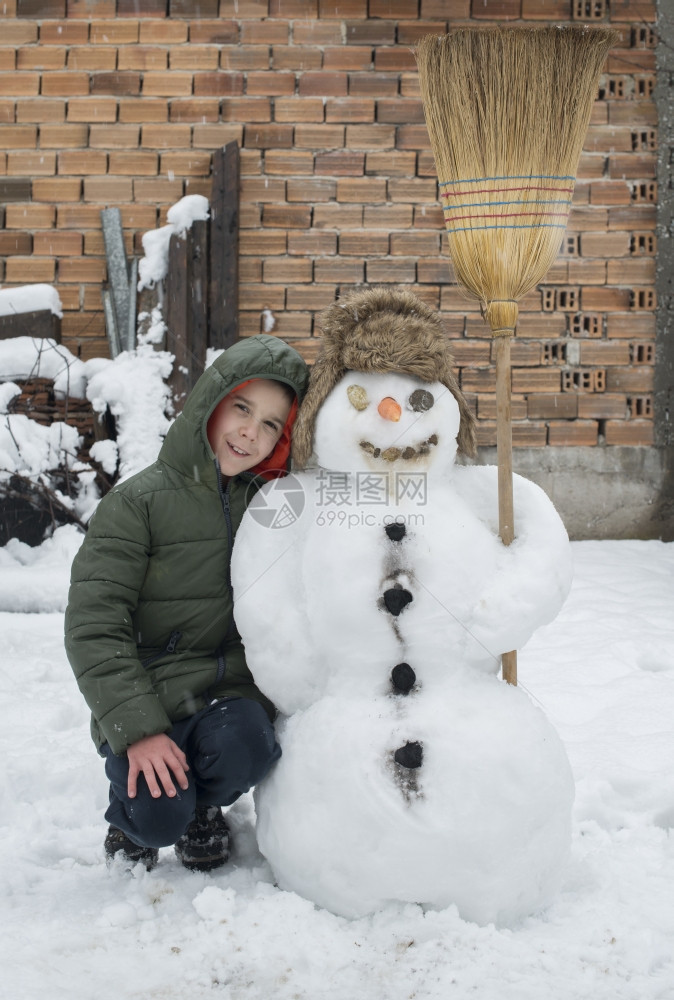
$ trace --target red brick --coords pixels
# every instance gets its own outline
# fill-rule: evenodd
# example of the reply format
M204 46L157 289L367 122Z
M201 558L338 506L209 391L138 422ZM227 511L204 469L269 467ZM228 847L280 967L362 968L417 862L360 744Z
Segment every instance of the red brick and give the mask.
M318 13L318 0L269 0L269 17L286 18L316 17Z
M366 261L366 269L367 281L373 283L412 283L416 280L415 265L414 260L400 258L395 260L387 259Z
M349 74L349 97L358 97L384 98L397 95L399 91L398 75L381 73L369 74L362 74Z
M159 99L146 99L141 98L133 100L120 100L119 105L119 123L133 124L131 123L144 124L150 122L166 122L168 118L168 106L166 101Z
M361 71L368 71L372 69L372 53L369 48L359 45L341 45L343 46L326 48L323 52L323 68L327 71L347 71L351 74Z
M612 284L625 284L634 285L655 284L656 274L655 257L642 257L644 258L621 260L612 260L608 262L607 275L607 283Z
M254 21L242 22L240 40L242 44L257 44L280 45L287 44L289 40L289 25L287 21L275 19L271 19L263 21Z
M175 124L154 125L150 124L142 127L141 146L145 148L173 149L184 147L189 147L191 132L189 125Z
M334 302L336 298L337 288L335 284L314 284L307 285L288 286L286 290L286 305L289 310L322 310Z
M295 21L293 25L293 40L296 45L314 45L321 46L338 45L342 43L341 30L341 24L334 22L314 20L307 21Z
M268 150L265 155L265 172L272 175L279 174L284 176L297 175L311 175L314 171L313 153L295 150Z
M229 99L225 98L221 104L221 113L223 121L240 121L250 123L271 121L271 101L267 98L245 98Z
M100 47L86 45L69 48L67 61L68 69L95 71L111 71L117 67L117 49L113 47ZM134 68L119 65L120 69Z
M360 202L369 204L386 201L386 180L377 178L346 178L338 181L337 186L337 200L341 202Z
M391 247L390 251L392 255L413 256L436 256L440 249L439 233L421 231L423 232L397 233L391 234Z
M168 53L166 49L150 46L126 46L119 49L117 69L128 71L162 71L167 69L168 63Z
M355 284L364 281L365 270L364 261L357 259L348 259L333 258L326 260L317 259L314 264L314 281L319 284L332 282Z
M628 232L607 231L603 232L585 232L581 237L581 252L584 257L621 257L628 256L630 251L630 236Z
M23 97L29 95L38 95L40 91L40 74L36 73L0 73L0 94L6 97L13 97L11 96Z
M134 192L133 182L131 178L107 176L101 177L85 177L84 182L84 200L98 202L105 204L113 204L132 201Z
M317 175L340 176L363 176L364 166L365 157L363 153L357 153L346 150L335 151L316 154L315 172Z
M630 308L630 290L597 287L597 288L588 287L582 289L581 298L581 308L586 311L623 311Z
M523 19L562 20L568 20L570 13L570 0L522 0L521 16Z
M273 45L273 65L275 71L284 70L303 71L320 69L323 63L323 56L320 49L307 46L287 45Z
M317 232L299 233L288 233L288 254L293 255L328 256L337 253L337 235L327 231L315 231Z
M185 21L175 20L156 21L141 21L139 28L139 40L141 44L161 44L174 45L188 41L188 26Z
M220 66L226 70L268 70L270 66L270 48L266 46L226 46L220 52Z
M240 193L241 201L280 203L284 202L286 197L286 185L284 180L269 178L245 178L241 178Z
M451 261L447 258L421 258L417 264L417 277L420 282L426 283L430 282L445 285L456 280Z
M654 386L654 368L645 365L632 368L608 368L606 376L606 388L609 392L630 393L643 393L652 391Z
M242 73L212 72L214 73L194 73L193 87L195 96L229 96L242 94L244 86L244 77Z
M388 200L396 202L423 203L434 204L437 200L437 183L433 180L414 178L392 178L387 182L388 192Z
M89 32L89 40L92 44L119 45L134 44L139 41L139 22L134 20L96 20L91 22ZM154 23L151 25L154 33L159 26ZM160 38L155 38L156 43L161 44Z
M306 72L299 75L298 92L301 96L338 97L347 95L348 83L347 73L329 72L322 72Z
M280 204L278 205L265 205L263 210L262 223L266 227L275 227L307 229L311 226L311 207L303 205L294 205Z
M267 229L256 231L242 231L239 236L239 250L242 255L252 255L261 257L265 255L285 255L287 250L287 239L285 230L275 230Z
M396 46L395 47L377 48L375 50L374 61L375 71L380 72L395 72L416 71L416 61L413 52L405 46Z
M426 126L425 125L401 125L397 130L396 146L400 149L420 149L418 150L430 149L430 140Z
M367 124L348 124L346 131L346 144L348 149L361 149L369 151L376 149L393 149L395 145L395 127L387 125Z
M414 176L416 163L416 154L412 152L396 152L368 153L366 159L366 173L375 175L380 174L388 176L398 176L407 177Z
M376 120L380 123L392 123L401 124L424 123L423 102L410 99L399 98L394 100L384 99L377 100Z
M195 45L236 45L239 41L239 25L237 21L224 19L218 20L200 20L191 22L189 36L190 46Z
M263 260L263 281L273 283L286 283L291 282L296 283L305 281L310 282L313 276L312 271L312 262L304 259L299 260L285 257L277 259Z
M394 44L396 37L396 22L392 20L368 19L364 21L346 21L346 39L348 44L377 45Z
M367 18L368 14L367 7L367 0L318 0L319 6L319 18L337 18L341 19L348 18Z
M347 205L334 203L316 205L313 210L313 227L318 228L333 228L340 230L345 227L358 228L363 224L363 207L358 205Z
M598 441L598 425L596 421L576 419L572 421L560 421L550 420L548 427L548 443L552 446L595 446Z
M91 77L91 94L95 96L101 95L132 96L140 94L140 73L116 71L112 73L94 73Z
M283 123L316 123L323 122L324 116L324 105L321 98L308 98L292 97L288 98L276 97L274 101L274 118L276 122Z
M628 413L626 396L613 393L598 393L596 394L579 394L575 396L571 394L563 394L569 398L577 399L578 416L583 419L624 419Z
M607 337L612 338L618 337L635 338L655 338L656 320L654 313L633 313L609 313L606 318L607 332Z
M5 219L4 224L6 229L24 229L28 230L47 229L53 227L55 220L55 209L53 205L37 204L27 204L15 203L5 205Z
M304 202L308 203L330 201L334 199L337 188L337 181L326 178L304 178L300 180L290 179L287 183L287 201L292 202Z
M97 97L93 98L72 99L68 101L68 121L88 123L93 122L115 122L117 118L117 101L114 97L105 98Z
M512 392L525 394L541 392L559 393L561 386L561 380L560 373L552 369L512 369Z
M283 124L264 124L254 125L245 125L244 132L244 146L261 149L278 148L290 148L293 144L293 131L292 126Z
M81 233L51 230L46 232L36 233L33 238L33 253L38 256L51 256L55 257L70 256L78 256L82 254L82 247L83 239Z
M344 138L345 130L342 125L306 124L298 124L294 130L294 145L299 149L324 150L342 148L345 144Z
M87 43L89 38L89 25L85 23L59 20L57 21L42 21L40 25L40 45L47 45L53 44L70 46ZM37 34L37 25L25 25L34 33L34 37L20 39L7 37L7 28L12 26L3 25L3 38L6 44L18 44L36 40Z
M651 446L654 441L654 426L651 421L643 420L616 421L608 420L605 426L605 439L607 445L646 446Z
M61 178L52 177L48 178L36 178L32 185L32 196L34 201L47 202L66 202L79 201L81 192L81 180L74 178Z
M97 151L76 149L59 153L58 158L58 174L63 175L75 174L80 175L105 174L108 169L108 154L103 151Z
M413 210L411 205L380 205L372 206L366 205L364 209L363 223L364 227L372 229L381 228L389 231L397 229L409 229L413 223Z
M55 71L65 68L66 49L62 47L43 47L22 47L16 54L16 68L23 71L34 70ZM9 69L14 67L13 61Z
M622 155L609 156L608 160L609 166L609 176L618 179L652 179L656 177L657 158L654 154L648 153L641 154L637 153L631 153Z
M388 251L388 244L389 238L388 233L360 230L355 232L341 231L339 238L339 254L345 256L385 255Z
M5 282L10 283L28 284L38 282L52 283L55 276L55 259L34 257L24 257L16 255L8 258L5 267Z
M291 73L270 71L266 72L258 72L254 71L247 74L246 90L248 95L271 96L287 96L295 93L295 75Z
M183 196L183 183L181 179L175 180L160 178L153 178L149 179L141 179L133 181L133 199L137 201L158 202L169 205Z

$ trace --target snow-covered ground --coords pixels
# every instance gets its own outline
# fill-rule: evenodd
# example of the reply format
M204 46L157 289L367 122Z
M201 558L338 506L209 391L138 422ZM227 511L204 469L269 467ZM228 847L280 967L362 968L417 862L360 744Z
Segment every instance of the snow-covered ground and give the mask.
M237 844L231 864L211 875L187 873L167 848L155 872L107 870L102 848L107 791L102 765L88 737L88 714L68 667L61 640L69 564L81 538L74 527L63 527L37 550L12 541L0 553L0 691L4 708L0 752L0 971L0 997L15 1000L200 1000L217 997L227 1000L469 1000L673 1000L674 984L674 544L634 541L573 543L576 581L559 619L539 631L519 656L520 682L548 714L567 747L577 782L573 850L560 895L549 909L508 930L462 922L454 909L428 913L413 905L392 905L370 918L348 922L274 886L269 868L256 849L252 798L238 802L229 813Z

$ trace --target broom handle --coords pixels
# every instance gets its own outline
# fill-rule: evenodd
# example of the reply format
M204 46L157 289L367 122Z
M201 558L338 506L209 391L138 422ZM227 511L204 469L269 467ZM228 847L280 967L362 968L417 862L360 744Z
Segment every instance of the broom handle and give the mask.
M501 332L495 338L496 382L497 442L499 526L499 534L504 545L510 545L514 538L513 474L512 465L511 390L511 365L510 360L511 334ZM503 679L513 685L517 685L517 654L515 650L502 654L502 671Z

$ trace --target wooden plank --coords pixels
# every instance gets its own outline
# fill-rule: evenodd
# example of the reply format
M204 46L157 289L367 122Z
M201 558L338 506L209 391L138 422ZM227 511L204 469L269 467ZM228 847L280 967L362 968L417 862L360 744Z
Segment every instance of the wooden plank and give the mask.
M205 368L208 331L209 263L209 225L207 221L195 221L191 228L191 276L190 291L192 316L191 323L190 364L191 385L192 387Z
M101 209L101 217L106 256L108 280L111 289L116 325L117 336L122 350L129 348L128 335L131 290L129 279L129 270L124 243L120 210L116 208Z
M30 312L16 313L0 316L0 339L7 339L25 336L40 338L50 338L59 343L61 342L61 319L49 310L41 310Z
M232 345L239 337L238 312L238 242L239 220L239 151L237 142L231 142L213 154L212 183L210 210L210 260L208 346L215 348L225 348Z
M176 413L180 412L191 387L191 365L190 350L192 313L189 289L190 281L190 260L191 252L189 234L183 239L174 234L171 238L169 246L169 257L164 317L167 328L166 339L166 349L175 356L173 370L168 382L172 389Z

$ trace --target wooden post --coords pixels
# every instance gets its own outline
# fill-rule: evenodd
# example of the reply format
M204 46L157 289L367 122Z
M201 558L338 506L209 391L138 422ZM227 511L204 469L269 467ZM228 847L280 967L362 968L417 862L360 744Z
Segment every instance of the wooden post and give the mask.
M238 240L239 218L239 151L237 142L231 142L213 154L212 183L210 210L210 252L208 346L214 348L225 348L232 345L239 337L238 316Z
M504 545L510 545L514 538L514 520L512 452L511 403L511 365L510 361L511 335L500 335L495 337L497 434L498 474L499 534ZM504 680L513 685L517 685L517 654L515 650L502 654L502 675Z
M172 389L175 409L179 412L191 387L191 364L190 353L191 331L191 308L189 307L190 259L189 236L183 239L173 234L169 244L169 256L164 320L167 328L166 339L166 349L174 355L175 360L169 382Z

